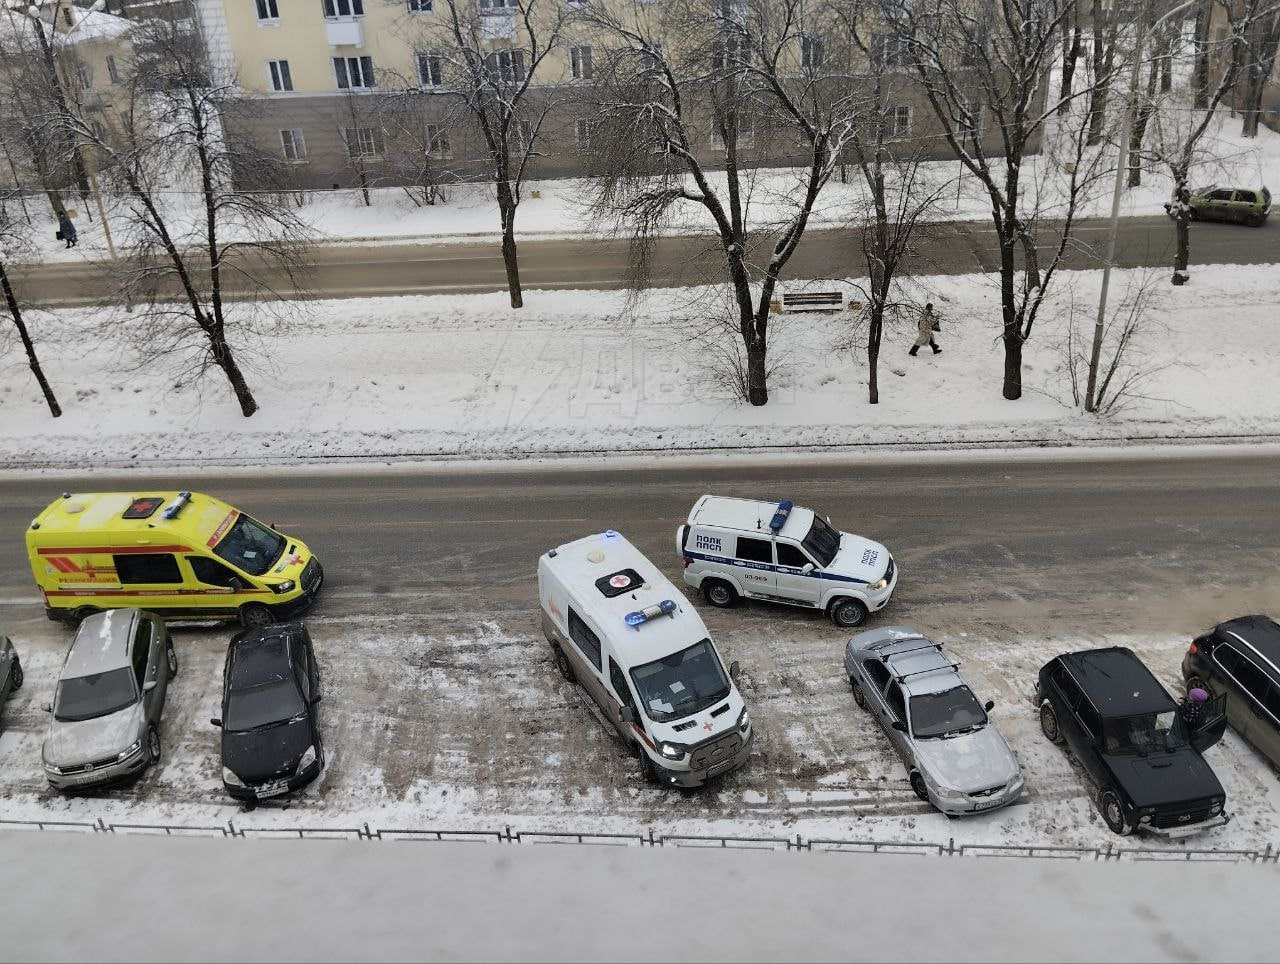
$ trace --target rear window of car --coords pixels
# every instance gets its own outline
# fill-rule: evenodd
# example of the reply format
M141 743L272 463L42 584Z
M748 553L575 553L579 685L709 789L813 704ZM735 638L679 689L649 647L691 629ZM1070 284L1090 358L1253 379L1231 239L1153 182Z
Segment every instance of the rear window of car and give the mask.
M1243 202L1251 204L1256 203L1257 197L1253 191L1246 191L1242 190L1237 192L1236 197L1237 201Z

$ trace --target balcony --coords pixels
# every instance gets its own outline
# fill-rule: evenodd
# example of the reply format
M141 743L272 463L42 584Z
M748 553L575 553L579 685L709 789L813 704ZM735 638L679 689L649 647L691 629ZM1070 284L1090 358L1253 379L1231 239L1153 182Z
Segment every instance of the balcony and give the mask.
M325 24L327 42L331 46L363 46L363 34L361 21L353 17L326 19Z

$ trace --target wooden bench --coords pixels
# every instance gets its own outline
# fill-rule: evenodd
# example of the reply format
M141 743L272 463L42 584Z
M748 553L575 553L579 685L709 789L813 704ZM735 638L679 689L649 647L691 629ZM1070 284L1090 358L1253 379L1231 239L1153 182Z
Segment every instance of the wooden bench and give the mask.
M800 312L835 312L845 309L844 294L839 291L806 291L804 292L784 292L779 300L774 301L771 306L775 312L787 313Z

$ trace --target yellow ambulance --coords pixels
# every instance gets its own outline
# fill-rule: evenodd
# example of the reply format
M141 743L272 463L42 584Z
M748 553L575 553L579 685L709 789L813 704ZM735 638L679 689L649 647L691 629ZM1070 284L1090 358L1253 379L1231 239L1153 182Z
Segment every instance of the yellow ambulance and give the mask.
M75 623L96 611L133 606L152 611L168 619L238 620L246 626L260 626L297 616L310 607L324 582L321 565L304 543L263 524L225 502L198 492L180 492L63 494L36 517L26 532L26 546L36 583L44 594L48 618Z

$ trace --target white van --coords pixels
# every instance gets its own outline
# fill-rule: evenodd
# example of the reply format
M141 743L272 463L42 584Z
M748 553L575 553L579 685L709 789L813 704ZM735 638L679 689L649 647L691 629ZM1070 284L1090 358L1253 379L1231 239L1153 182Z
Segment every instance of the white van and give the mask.
M617 732L637 749L645 775L664 784L691 788L741 765L748 759L754 731L735 681L739 671L736 661L727 669L700 616L677 587L623 536L611 530L562 545L540 556L538 571L542 626L560 672L570 681L579 681Z
M836 625L846 629L863 625L869 613L882 609L893 595L899 571L885 546L833 528L826 519L787 500L775 503L705 495L694 504L686 524L677 530L677 550L683 557L685 583L699 590L710 604L727 609L746 597L825 610Z

